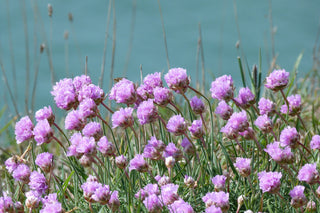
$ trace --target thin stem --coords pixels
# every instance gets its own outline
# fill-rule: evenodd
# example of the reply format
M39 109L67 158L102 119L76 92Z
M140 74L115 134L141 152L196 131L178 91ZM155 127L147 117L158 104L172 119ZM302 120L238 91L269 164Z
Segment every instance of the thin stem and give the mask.
M134 126L130 126L130 128L133 132L135 136L136 139L139 140L138 135L134 128L132 127Z
M276 114L288 125L289 125L288 121L285 119L283 115L280 115L282 114L277 111L275 111Z
M297 116L300 121L301 122L303 127L305 130L306 132L307 130L307 129L303 120L300 115L299 113Z
M55 123L52 124L57 128L59 132L61 132L67 141L70 146L69 138L68 140L68 138L60 127Z
M271 132L275 140L276 141L277 141L277 137L274 131L273 130L272 128Z
M66 152L65 148L60 140L54 136L52 136L54 140L55 139L58 143L64 150Z
M254 104L253 103L252 107L257 114L258 115L260 115L260 113Z
M188 133L184 132L184 135L189 141L193 146L193 147L195 150L196 152L196 148L194 144L190 138L187 134Z
M178 107L171 101L168 103L173 106L176 110L178 113L182 115L182 113Z
M104 166L104 164L100 158L99 158L95 153L94 158L98 160L102 167Z
M107 110L113 114L115 112L112 110L106 105L102 102L101 103Z
M242 146L239 142L237 138L235 140L237 144L243 152L246 156L246 153L243 147Z
M204 119L202 114L201 112L200 117L201 118L203 125L204 123L205 130L207 134L208 128L207 127Z
M283 96L284 99L289 110L289 103L282 89L280 91L282 96Z
M255 136L254 135L254 140L258 148L262 153L263 151L260 144Z

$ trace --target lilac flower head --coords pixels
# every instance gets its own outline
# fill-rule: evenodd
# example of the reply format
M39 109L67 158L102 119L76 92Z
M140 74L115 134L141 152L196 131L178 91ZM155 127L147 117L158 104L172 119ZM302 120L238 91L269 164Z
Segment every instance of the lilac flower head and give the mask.
M61 204L58 200L57 198L57 194L55 192L54 194L50 194L43 199L42 198L43 207L40 211L40 213L63 213L64 211Z
M281 147L282 146L290 146L292 148L296 148L298 146L300 139L300 135L297 131L295 127L291 127L289 126L287 127L281 131L280 138Z
M154 122L158 117L158 111L155 105L154 104L152 99L150 99L146 101L141 102L137 109L137 116L141 125Z
M99 111L97 105L93 99L89 98L86 98L80 102L79 107L80 118L84 119L89 118L95 117Z
M202 114L205 110L205 106L201 99L196 96L195 95L192 99L191 97L190 104L190 105L195 114Z
M306 164L300 169L297 177L299 181L304 181L311 185L317 183L319 180L319 174L316 167L316 163L312 164Z
M92 156L90 155L84 154L79 158L79 162L83 167L87 167L87 168L91 167L92 163L94 160Z
M34 126L32 122L28 116L24 116L26 117L22 117L15 125L15 136L17 143L18 144L19 144L32 138L33 136L33 130Z
M112 211L113 212L117 210L120 206L120 202L118 196L118 190L117 192L116 190L112 192L108 205L109 207Z
M50 172L50 171L53 166L53 154L46 152L42 153L41 153L37 155L35 162L35 164L39 166L43 171L47 173Z
M219 115L223 120L228 120L232 114L233 113L233 109L223 100L221 100L216 108L215 113Z
M145 85L148 92L148 93L152 94L154 89L154 88L158 87L162 87L163 85L161 78L161 74L160 72L156 72L152 74L148 74L147 77L146 75L143 81L144 85Z
M151 144L147 144L144 149L143 156L143 157L148 158L152 160L160 160L162 156L162 153L153 146Z
M14 207L16 211L16 213L24 213L24 205L19 201L18 201L14 203Z
M49 120L40 120L36 125L34 129L33 130L34 138L36 141L38 146L44 143L50 143L50 142L53 138L53 131L48 121Z
M175 115L170 118L168 122L166 127L168 131L172 133L177 136L184 134L187 128L187 125L183 117L179 114L180 115Z
M108 185L104 185L100 184L102 185L99 184L99 185L95 191L95 192L92 196L92 197L95 201L101 203L99 204L105 205L109 202L111 195L110 187Z
M82 131L83 135L89 137L93 137L97 142L103 135L103 133L100 123L96 122L91 122L87 124L86 125L83 129Z
M134 103L135 102L137 97L136 92L136 88L133 82L130 81L124 78L123 78L113 86L110 92L109 98L110 100L114 100L118 103L121 103L129 105Z
M171 184L172 183L161 186L161 196L162 200L165 205L169 205L173 203L174 201L178 200L179 197L178 192L179 185Z
M183 155L181 150L176 147L174 143L172 143L172 142L168 144L165 149L163 155L164 158L166 158L170 156L171 156L177 161L181 160Z
M234 165L237 169L239 172L241 176L246 177L250 175L251 171L251 159L249 158L243 158L237 157L236 159L236 163Z
M266 99L262 97L258 103L258 107L260 111L260 115L268 114L266 115L271 116L272 116L272 115L275 111L276 106L271 100L267 99Z
M152 98L152 93L149 93L147 89L147 86L143 84L142 84L136 89L137 97L137 101L141 101L140 102L149 99L147 98Z
M234 95L234 91L233 80L231 76L229 75L223 75L223 76L216 78L216 80L211 83L211 90L210 88L212 98L220 100L225 100L226 102L230 100Z
M130 164L129 171L136 170L139 172L147 172L149 170L149 166L147 162L144 159L143 155L137 154L130 162Z
M74 87L76 92L79 93L79 92L84 85L88 85L92 83L91 78L89 76L85 75L80 75L82 76L78 76L74 77L73 82Z
M158 139L154 136L151 136L149 141L148 139L148 144L152 145L152 146L160 152L162 152L166 147L166 145L160 140L156 140Z
M180 213L178 212L185 213L194 213L194 211L191 205L187 202L186 202L180 198L180 199L177 200L172 203L169 207L169 209L170 213Z
M68 110L72 108L77 106L77 100L76 93L75 89L73 85L73 80L69 78L64 78L66 79L62 79L53 86L53 91L51 91L51 93L54 97L57 107L66 110Z
M38 208L39 204L40 203L42 199L41 196L42 194L36 191L29 191L24 194L26 195L25 206L29 209L34 209Z
M18 165L16 169L13 171L12 175L15 180L20 181L26 184L29 182L29 178L31 173L30 169L27 165L23 164L19 164L21 165Z
M299 114L301 111L301 96L298 94L294 95L292 95L288 97L287 98L289 105L289 112L288 114L293 116ZM287 114L288 109L287 105L282 105L281 108L281 113L286 114Z
M232 140L237 138L239 133L237 130L232 127L231 123L228 122L225 126L221 128L220 132L224 133L226 136L228 138Z
M263 150L268 153L272 159L281 164L288 163L292 163L294 159L293 153L291 152L291 148L288 146L287 146L283 148L280 147L280 142L274 141L276 142L268 144L266 149Z
M95 101L95 103L98 105L103 101L104 97L104 92L100 87L93 84L89 84L87 85L83 85L79 92L78 97L78 101L80 102L86 99L87 98L89 98Z
M153 89L154 101L157 104L164 107L169 103L171 102L173 95L170 89L163 87L157 87Z
M70 130L74 130L81 131L85 125L85 121L82 116L80 112L81 111L75 110L71 110L67 115L65 119L65 129Z
M205 203L207 208L213 205L220 208L223 212L227 211L229 208L230 207L229 202L229 193L226 193L222 191L218 192L214 192L208 193L203 197L202 198L203 202Z
M168 71L168 72L164 77L165 80L169 88L173 90L178 93L182 92L185 93L187 89L190 82L185 69L181 68L173 68Z
M47 119L51 126L54 123L55 117L52 111L51 106L47 106L49 107L44 107L44 108L39 110L35 113L35 117L38 123L41 120Z
M248 128L249 124L247 118L247 116L246 111L242 111L238 113L233 113L228 121L228 122L234 130L240 132L244 131Z
M160 194L159 189L157 184L148 184L143 188L145 192L147 192L148 195L154 194L158 195Z
M208 208L206 208L205 213L223 213L221 210L221 208L217 207L213 205Z
M311 143L310 141L310 145L311 149L318 149L319 151L320 147L320 136L318 135L314 135L312 138Z
M110 142L108 140L106 136L102 136L97 144L98 146L98 150L105 156L114 156L115 154L116 149L114 145Z
M161 201L157 195L156 194L152 194L148 196L143 200L143 202L148 211L149 212L154 213L158 213L162 212L162 207L163 205Z
M255 138L255 134L254 130L250 127L248 127L248 129L242 132L239 132L239 135L243 136L246 140L254 140Z
M272 194L276 193L279 191L281 183L280 180L282 176L281 172L269 172L263 171L259 173L258 174L258 178L260 182L259 184L261 189L263 193L268 192Z
M217 191L223 191L225 188L226 176L222 175L217 175L211 179L212 183L214 184L216 192Z
M186 153L190 155L194 155L196 151L194 146L193 145L189 140L189 139L185 137L185 139L184 137L181 143L182 148L183 146L183 151Z
M289 77L290 73L285 71L284 69L280 70L275 70L266 78L266 82L265 87L274 91L277 91L282 89L286 87L289 81Z
M291 204L294 208L299 208L306 204L307 203L307 199L305 195L304 196L304 191L305 187L300 185L296 186L288 193L292 197Z
M46 179L44 175L43 174L36 171L33 171L30 176L30 182L28 183L31 190L33 190L39 192L40 194L44 194L48 188L48 187L46 183Z
M255 97L254 95L248 87L244 88L241 88L239 91L238 98L236 98L237 102L239 103L241 107L246 109L247 108L254 104L255 102Z
M86 201L87 200L89 202L95 202L94 198L93 200L93 195L94 195L96 190L100 187L102 186L102 184L94 180L90 180L89 177L86 182L81 185L81 187L83 191L83 195Z
M4 195L6 196L0 197L0 212L4 212L2 213L9 212L14 212L14 205L11 197Z
M158 184L160 187L168 184L171 183L171 182L169 177L164 175L162 176L157 175L155 178L157 180Z
M260 116L259 116L254 123L262 132L267 133L271 132L273 128L271 119L265 114Z
M94 155L96 152L96 146L95 139L92 137L83 136L81 140L76 148L76 152L80 154L80 155L83 154L90 156L90 155Z
M125 108L121 108L112 115L112 120L113 128L120 127L125 128L129 127L133 125L134 121L132 113L133 112L133 108L129 107Z
M71 136L70 140L71 144L69 148L68 149L67 156L74 156L78 158L80 158L82 154L77 152L77 148L80 143L82 140L82 134L80 133L75 133Z
M204 135L204 131L202 127L202 120L194 120L191 125L188 129L190 132L192 137L196 139L200 139Z
M115 159L115 162L118 168L123 169L125 169L126 168L128 164L128 160L127 157L123 156L125 155L119 155L121 156L117 156Z
M5 165L8 172L11 173L18 167L19 163L17 161L18 159L14 156L9 158L5 161Z

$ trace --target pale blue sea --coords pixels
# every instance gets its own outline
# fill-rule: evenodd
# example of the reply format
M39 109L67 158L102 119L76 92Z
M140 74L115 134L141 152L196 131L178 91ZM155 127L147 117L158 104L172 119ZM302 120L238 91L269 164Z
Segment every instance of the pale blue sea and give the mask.
M241 84L237 58L240 54L235 45L239 39L235 16L235 6L237 12L242 48L250 68L258 62L258 54L260 48L262 53L262 66L265 77L272 54L272 45L270 25L270 6L272 10L272 18L274 30L274 49L277 56L277 64L288 71L292 70L294 64L299 54L303 52L303 56L299 69L300 78L312 68L312 51L316 40L320 17L320 0L240 0L236 1L228 0L160 0L167 41L169 57L171 67L185 67L192 79L192 84L196 83L196 65L197 43L199 36L198 24L201 24L207 85L213 80L213 76L218 76L224 74L230 74L234 77L237 86ZM59 0L0 0L0 59L3 64L13 94L18 103L19 112L25 115L26 75L26 31L28 40L29 56L30 83L28 93L30 101L35 69L39 62L39 73L36 94L36 109L53 103L50 93L52 86L48 57L44 52L40 57L39 50L40 43L47 41L46 46L52 47L51 52L56 81L65 77L71 77L84 73L85 56L88 56L88 71L94 83L98 83L101 67L107 23L109 1L97 0L93 1ZM107 41L106 63L103 87L107 93L109 85L114 28L116 37L114 68L114 77L125 77L136 82L140 82L140 65L144 75L156 71L167 72L167 66L163 35L158 0L114 0L115 4L110 17L109 34ZM7 119L15 115L9 94L1 72L0 91L1 98L0 109L7 103L9 107L6 114ZM132 48L126 72L127 55L130 44L132 23L134 23ZM53 7L53 13L51 21L47 14L47 6L49 2ZM68 13L73 13L73 23L68 22ZM66 31L70 32L68 40L63 39ZM13 83L15 69L16 84ZM68 51L66 63L66 47ZM28 109L32 107L29 102Z

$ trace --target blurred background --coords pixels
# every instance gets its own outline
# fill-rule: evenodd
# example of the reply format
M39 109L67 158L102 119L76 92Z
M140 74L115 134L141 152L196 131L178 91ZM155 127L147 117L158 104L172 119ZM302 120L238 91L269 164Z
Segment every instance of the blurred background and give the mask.
M27 111L36 110L48 105L53 106L53 99L50 93L53 84L63 78L84 74L86 57L87 57L87 71L94 83L99 85L108 93L113 78L124 77L135 82L140 82L142 69L143 76L156 71L166 73L168 69L168 62L171 67L184 67L191 77L193 86L198 81L200 85L206 84L207 89L216 76L232 74L238 88L241 82L237 56L241 57L247 74L253 65L259 63L259 51L261 51L261 65L264 78L272 63L291 72L299 55L303 53L298 72L300 77L314 68L318 50L320 7L320 0L284 0L280 1L258 0L213 0L184 1L148 0L94 1L34 0L0 0L0 48L1 80L0 84L1 98L0 108L7 106L5 116L1 117L1 122L12 119L16 114L25 115ZM52 14L48 14L48 4L52 4ZM44 48L42 54L40 48L42 43ZM201 78L205 72L205 83ZM167 58L165 40L167 45L168 61Z

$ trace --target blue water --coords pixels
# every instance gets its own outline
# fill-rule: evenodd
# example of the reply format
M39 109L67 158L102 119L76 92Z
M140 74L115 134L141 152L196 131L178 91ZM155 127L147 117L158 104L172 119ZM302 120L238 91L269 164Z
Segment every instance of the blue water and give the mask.
M237 21L240 29L241 45L250 68L258 62L258 54L260 48L262 53L262 65L264 76L267 71L272 54L272 46L269 17L270 1L264 0L244 0L240 1L222 0L172 1L160 0L167 41L169 57L171 67L186 67L194 85L196 80L196 63L197 43L199 35L198 25L201 24L205 60L206 80L208 85L217 76L224 74L231 74L239 86L241 82L237 60L241 52L234 46L239 39L235 16L235 1L238 17ZM39 45L47 39L47 46L52 45L52 58L56 81L64 77L72 77L84 72L85 56L88 56L88 71L94 83L97 83L100 75L108 13L108 1L80 1L70 0L40 1L33 0L25 2L26 21L28 34L30 69L29 99L31 99L31 92L36 64L40 60L36 99L36 109L53 103L50 93L52 87L47 55L43 53L40 57L39 50ZM132 21L133 1L119 0L115 2L116 32L116 44L114 70L114 77L125 77L136 82L140 82L140 64L144 75L156 71L167 72L167 66L163 35L158 3L156 0L136 0L136 6L132 49L127 72L124 71L130 41ZM300 52L304 54L299 69L299 77L312 69L312 50L314 45L319 24L320 12L320 0L303 1L299 0L283 0L281 1L272 1L272 15L275 32L274 45L278 65L290 71ZM0 58L4 65L11 88L16 97L20 113L25 115L26 73L26 48L24 28L23 1L0 0ZM103 87L107 93L109 86L113 36L114 15L112 12L110 22L105 73ZM3 80L0 84L2 101L0 107L9 103L8 118L15 115L7 89ZM52 25L47 13L47 3L53 4ZM11 54L14 54L14 63L16 74L16 89L13 83L13 70ZM68 15L71 11L73 15L73 23L68 22ZM64 38L64 31L70 32L67 42ZM68 65L66 65L66 45L68 49ZM34 4L38 6L39 13L35 13ZM12 50L10 46L10 29L11 31ZM32 107L29 102L28 108Z

